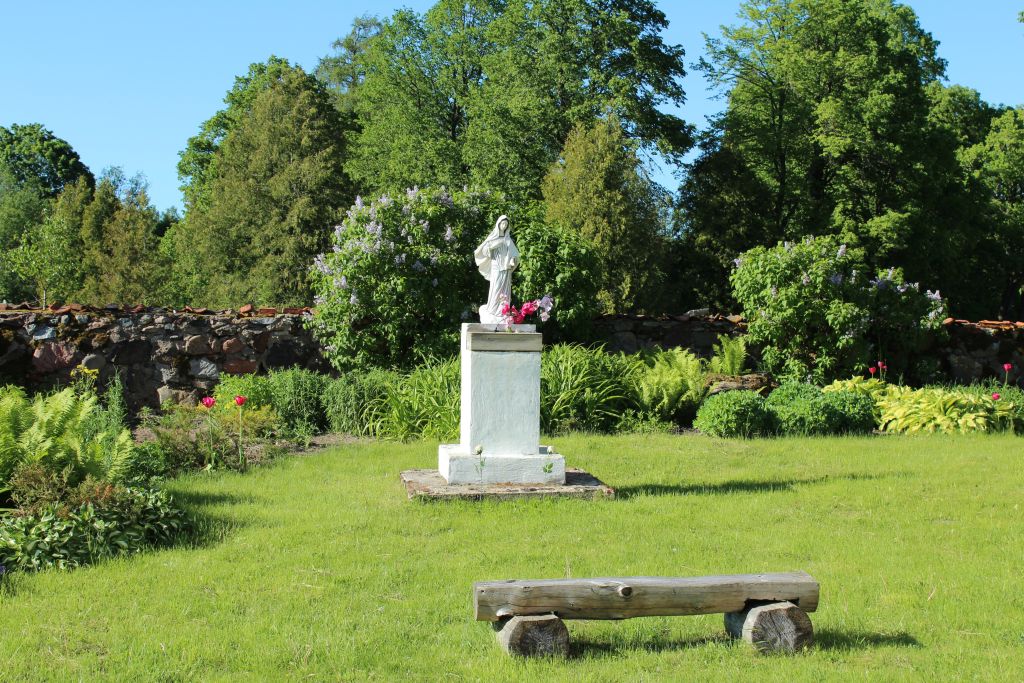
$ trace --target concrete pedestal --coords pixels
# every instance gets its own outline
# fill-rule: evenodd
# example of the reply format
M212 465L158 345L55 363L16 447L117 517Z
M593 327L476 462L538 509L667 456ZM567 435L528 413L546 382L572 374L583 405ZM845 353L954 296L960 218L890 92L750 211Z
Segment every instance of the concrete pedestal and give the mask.
M451 484L565 484L565 459L539 443L540 415L540 358L542 346L541 336L532 325L515 325L510 332L497 325L463 324L461 339L461 416L460 443L441 445L439 449L439 472Z

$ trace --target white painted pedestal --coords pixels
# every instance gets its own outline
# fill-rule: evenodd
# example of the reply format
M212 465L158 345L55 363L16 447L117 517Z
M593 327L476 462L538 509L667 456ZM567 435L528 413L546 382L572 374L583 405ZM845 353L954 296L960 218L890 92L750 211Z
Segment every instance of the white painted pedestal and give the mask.
M471 323L462 325L461 346L461 410L460 443L439 445L439 472L451 484L529 484L548 485L565 483L565 459L548 447L539 445L540 376L541 336L532 325L515 325L512 332L503 331L504 326Z

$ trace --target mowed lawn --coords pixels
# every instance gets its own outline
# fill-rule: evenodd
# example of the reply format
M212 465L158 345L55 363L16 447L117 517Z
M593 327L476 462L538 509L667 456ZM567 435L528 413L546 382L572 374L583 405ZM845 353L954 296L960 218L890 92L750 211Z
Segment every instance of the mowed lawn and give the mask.
M397 476L401 469L436 466L436 444L355 443L244 474L222 473L188 477L172 483L175 493L207 521L206 539L200 543L70 572L14 577L1 597L0 680L393 680L397 681L888 680L1023 680L1024 671L1024 440L1019 437L896 437L723 441L689 435L579 436L552 440L571 465L586 469L620 491L614 501L550 500L421 504L409 502ZM634 619L621 622L569 621L574 656L567 660L517 660L500 651L490 626L472 619L471 584L487 579L652 575L685 576L805 569L821 582L821 607L812 615L818 644L805 654L762 656L724 637L721 616Z

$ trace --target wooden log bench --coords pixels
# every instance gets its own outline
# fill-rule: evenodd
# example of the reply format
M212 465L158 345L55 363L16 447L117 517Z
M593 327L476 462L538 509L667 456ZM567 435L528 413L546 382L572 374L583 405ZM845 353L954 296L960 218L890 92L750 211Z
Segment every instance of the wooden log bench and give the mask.
M569 639L564 619L591 619L614 620L651 616L675 616L725 613L725 629L733 638L743 639L762 652L794 652L813 643L813 627L806 613L816 611L819 599L819 583L805 572L792 572L686 578L654 577L492 581L474 583L474 610L476 620L493 622L499 643L508 653L526 656L568 655Z

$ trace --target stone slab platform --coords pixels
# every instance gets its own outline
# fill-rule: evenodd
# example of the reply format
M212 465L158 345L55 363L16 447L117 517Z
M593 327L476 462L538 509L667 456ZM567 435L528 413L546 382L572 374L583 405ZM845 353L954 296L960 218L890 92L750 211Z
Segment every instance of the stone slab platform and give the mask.
M405 485L409 499L428 500L450 500L459 499L466 500L562 497L585 499L613 499L616 491L585 471L568 467L565 472L566 483L562 485L484 484L468 484L450 485L437 470L408 470L401 472L400 478Z

